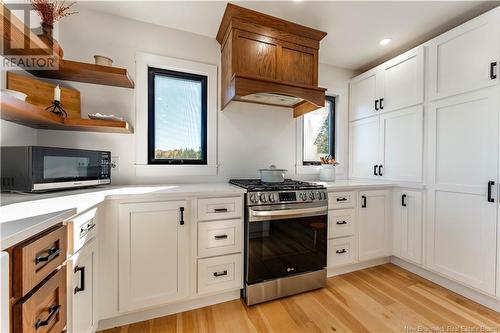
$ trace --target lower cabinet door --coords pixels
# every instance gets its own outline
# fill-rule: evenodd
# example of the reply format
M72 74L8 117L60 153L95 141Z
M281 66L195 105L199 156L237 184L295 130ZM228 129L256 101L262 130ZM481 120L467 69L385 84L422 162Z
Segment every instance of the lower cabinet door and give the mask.
M390 198L390 192L383 190L374 190L372 191L361 191L359 195L359 200L358 227L359 233L358 250L359 260L366 260L388 256L389 254L389 220Z
M13 332L32 333L60 333L66 325L67 304L66 303L66 268L61 268L45 282L35 288L33 292L26 298L21 300L13 306Z
M242 288L242 261L241 254L230 255L201 259L198 260L198 294L202 294L207 293L226 290L237 289Z
M423 231L422 208L422 193L417 191L399 190L395 192L393 204L394 209L393 222L393 255L420 265L422 264L422 244L423 240L422 235Z
M171 201L128 203L120 204L119 211L118 242L118 255L119 313L127 312L165 304L188 297L188 282L190 247L188 240L189 212L187 201L179 201Z
M97 328L97 295L96 278L97 256L97 241L93 240L82 248L68 260L69 287L68 290L68 332L81 333L94 333Z
M350 237L346 237L328 240L328 245L327 264L329 268L336 267L348 264L354 263L356 260L356 255L355 240L354 236Z

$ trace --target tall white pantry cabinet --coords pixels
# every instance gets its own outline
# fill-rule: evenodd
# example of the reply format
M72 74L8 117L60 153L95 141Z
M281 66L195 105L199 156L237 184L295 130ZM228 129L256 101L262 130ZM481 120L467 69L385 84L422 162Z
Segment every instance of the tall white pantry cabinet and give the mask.
M499 73L500 51L500 9L496 8L428 42L352 79L350 86L350 120L349 124L350 152L349 164L350 177L391 180L411 189L395 189L392 212L392 254L486 295L500 297L500 236L499 217L500 99Z

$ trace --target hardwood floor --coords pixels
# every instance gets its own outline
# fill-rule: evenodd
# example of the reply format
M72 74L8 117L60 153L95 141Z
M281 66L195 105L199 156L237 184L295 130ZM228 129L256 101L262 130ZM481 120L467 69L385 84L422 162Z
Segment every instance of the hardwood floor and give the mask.
M102 333L149 333L182 332L221 332L225 333L242 332L388 332L500 332L500 313L493 311L392 264L387 264L330 278L326 288L270 302L248 307L240 300L232 301L108 330Z

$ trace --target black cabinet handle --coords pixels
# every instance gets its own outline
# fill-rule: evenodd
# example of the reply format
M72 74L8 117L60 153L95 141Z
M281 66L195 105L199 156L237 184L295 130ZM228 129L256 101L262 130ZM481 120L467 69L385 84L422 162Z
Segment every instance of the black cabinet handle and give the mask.
M488 202L495 202L495 200L492 196L492 186L496 185L494 181L488 181Z
M224 276L228 274L227 270L222 271L224 272L215 272L214 271L213 276L217 277Z
M362 201L361 209L362 208L366 208L367 206L367 197L363 195L362 197L361 195Z
M379 166L378 176L383 176L382 169L383 169L383 165L379 165L378 168Z
M85 290L85 266L76 266L74 269L74 273L80 272L80 287L75 287L74 292L74 294L78 294L77 293Z
M406 201L407 195L405 194L402 195L401 203L403 207L406 207L407 206Z
M55 258L60 254L61 250L60 248L52 248L48 249L48 255L46 256L39 256L35 257L35 264L39 264L41 262L49 262Z
M215 240L227 239L228 237L228 235L217 235L215 236L214 237Z
M342 254L348 252L344 249L340 250L336 250L337 255L338 254Z
M381 98L379 103L381 111L384 107L383 106L383 104L384 98Z
M497 62L494 62L490 63L490 77L492 80L497 78L497 75L495 73L495 67L497 66Z
M378 105L379 101L380 100L375 100L375 111L378 111L379 109Z
M221 213L228 212L228 209L226 208L215 208L214 211L216 213Z
M47 326L51 320L60 310L61 306L59 305L54 305L50 307L49 308L49 313L48 317L44 320L38 319L35 324L35 329L38 330L38 328L42 327L43 326Z
M339 202L347 201L347 198L343 197L341 198L337 198L336 201Z
M378 176L378 174L377 170L378 166L376 165L374 165L374 175L377 176Z
M336 224L339 225L344 225L348 223L345 221L336 221Z
M179 208L180 212L180 225L184 225L185 221L184 223L184 207L181 207Z

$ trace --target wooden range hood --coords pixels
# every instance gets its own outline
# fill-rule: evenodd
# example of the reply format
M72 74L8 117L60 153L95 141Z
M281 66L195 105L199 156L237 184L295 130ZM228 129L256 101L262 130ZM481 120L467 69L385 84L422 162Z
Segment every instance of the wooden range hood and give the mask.
M216 37L221 46L222 83L221 100L223 109L233 100L270 105L285 106L293 108L293 116L297 117L324 106L326 89L318 87L318 73L319 41L325 37L326 33L228 3Z

